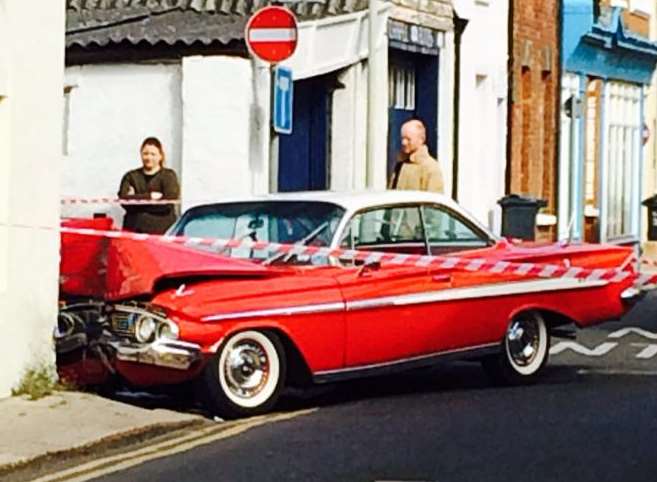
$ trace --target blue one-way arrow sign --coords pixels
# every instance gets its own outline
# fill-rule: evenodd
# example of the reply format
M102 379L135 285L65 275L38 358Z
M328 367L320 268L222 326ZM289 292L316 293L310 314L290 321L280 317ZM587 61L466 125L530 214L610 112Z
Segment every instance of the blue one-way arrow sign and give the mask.
M274 72L274 94L273 117L273 125L274 131L280 134L291 134L293 126L293 77L292 70L286 67L276 66Z

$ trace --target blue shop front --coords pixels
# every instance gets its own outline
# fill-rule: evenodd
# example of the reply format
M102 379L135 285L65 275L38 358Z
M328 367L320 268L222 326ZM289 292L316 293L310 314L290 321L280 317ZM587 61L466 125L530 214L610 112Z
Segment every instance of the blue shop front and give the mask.
M623 21L623 9L616 7L605 8L590 0L564 0L562 24L562 84L559 175L559 238L564 239L630 244L639 243L641 235L641 184L643 161L643 135L646 123L644 118L646 90L651 81L657 62L657 44L628 30Z

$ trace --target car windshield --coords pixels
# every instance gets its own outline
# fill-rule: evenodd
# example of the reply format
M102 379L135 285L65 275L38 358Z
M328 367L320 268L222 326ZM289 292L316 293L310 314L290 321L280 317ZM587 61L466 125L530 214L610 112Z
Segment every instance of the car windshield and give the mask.
M273 243L291 244L298 243L322 247L329 246L340 221L344 214L344 209L331 203L306 201L251 201L200 206L189 210L181 218L169 231L169 235L192 237L226 239L248 239ZM203 247L206 249L236 257L247 258L263 261L275 255L275 251L271 249L256 250L248 248L221 248Z

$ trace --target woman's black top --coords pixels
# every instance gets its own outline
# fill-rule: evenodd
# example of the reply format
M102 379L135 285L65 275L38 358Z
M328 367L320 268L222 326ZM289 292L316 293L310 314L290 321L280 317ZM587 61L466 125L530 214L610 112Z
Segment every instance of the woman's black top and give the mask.
M118 195L120 199L135 200L151 200L151 192L159 192L163 195L162 200L177 200L180 196L180 189L176 174L172 169L164 168L152 175L145 174L142 167L128 172L122 178ZM176 205L172 204L137 205L126 205L122 205L126 212L123 224L124 229L140 233L163 234L175 221L177 217ZM131 186L135 194L128 194Z

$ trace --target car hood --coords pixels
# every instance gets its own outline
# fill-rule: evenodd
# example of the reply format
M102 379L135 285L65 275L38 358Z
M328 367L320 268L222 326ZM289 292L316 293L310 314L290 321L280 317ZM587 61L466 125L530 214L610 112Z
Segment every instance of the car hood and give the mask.
M62 235L60 290L62 294L70 296L85 296L114 301L141 296L153 295L164 283L186 279L229 277L264 277L277 276L277 270L248 261L231 258L189 247L155 240L112 239L72 234Z

